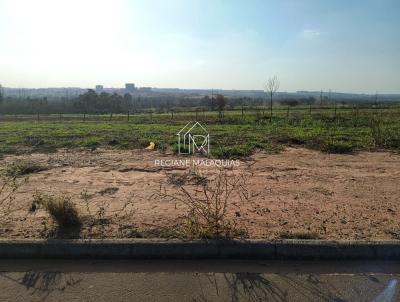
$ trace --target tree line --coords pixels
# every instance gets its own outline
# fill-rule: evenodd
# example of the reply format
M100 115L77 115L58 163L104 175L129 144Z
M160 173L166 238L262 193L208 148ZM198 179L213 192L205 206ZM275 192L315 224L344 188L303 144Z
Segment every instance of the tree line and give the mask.
M267 102L272 109L272 97L273 93L264 98L236 97L229 98L219 94L208 96L191 96L167 95L139 97L129 94L119 95L121 94L103 92L99 94L93 90L89 90L75 98L54 99L42 98L29 98L6 97L0 93L0 114L114 114L132 112L141 112L146 111L165 112L178 111L196 108L209 111L218 111L221 115L224 110L243 107L267 107ZM279 105L294 107L300 105L305 105L320 104L321 101L313 97L279 99ZM328 99L324 99L323 102L328 103Z
M116 113L137 112L149 110L166 111L197 107L213 111L222 111L228 108L240 105L262 105L263 99L239 98L228 98L219 94L209 97L189 96L185 97L172 95L137 97L127 93L123 95L103 92L99 94L90 89L85 93L75 98L67 99L68 98L51 100L47 98L29 98L5 97L0 94L0 114L68 114L103 114Z

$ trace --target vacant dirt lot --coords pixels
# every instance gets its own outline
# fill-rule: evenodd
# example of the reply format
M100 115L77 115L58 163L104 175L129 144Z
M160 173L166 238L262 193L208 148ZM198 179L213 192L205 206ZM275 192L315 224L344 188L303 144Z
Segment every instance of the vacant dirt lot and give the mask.
M353 155L326 154L305 149L289 148L278 154L257 153L231 172L236 174L246 170L248 178L249 201L245 202L232 198L229 216L247 230L250 237L255 238L309 237L325 239L364 239L371 240L400 239L400 155L386 152L364 152ZM0 217L0 238L35 238L55 236L54 227L48 215L42 209L33 213L29 212L33 193L38 192L56 195L65 194L70 196L87 223L74 236L95 238L108 237L167 236L166 227L175 225L187 209L181 202L163 198L160 194L160 187L165 187L172 195L178 189L170 180L188 171L184 168L160 168L154 166L154 159L177 159L176 155L147 151L125 151L115 150L73 151L60 150L56 153L5 157L0 162L3 167L12 162L30 161L46 166L47 170L29 174L29 181L19 188L11 209L2 207ZM218 172L217 168L199 168L200 173L210 179Z

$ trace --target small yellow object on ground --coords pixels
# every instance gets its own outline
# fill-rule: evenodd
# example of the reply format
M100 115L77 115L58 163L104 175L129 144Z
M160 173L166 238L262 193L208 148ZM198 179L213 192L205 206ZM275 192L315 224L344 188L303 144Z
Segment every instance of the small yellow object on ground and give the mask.
M154 150L155 148L155 143L154 142L150 142L149 146L145 148L148 150Z

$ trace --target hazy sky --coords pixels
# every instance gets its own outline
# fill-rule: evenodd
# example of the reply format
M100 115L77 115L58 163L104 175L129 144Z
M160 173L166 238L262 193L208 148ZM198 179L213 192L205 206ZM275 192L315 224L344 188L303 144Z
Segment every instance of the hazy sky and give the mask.
M110 87L122 87L125 82L133 82L140 86L193 88L263 89L265 80L274 75L279 77L282 91L330 89L334 91L400 93L400 0L291 0L272 1L262 0L133 0L0 0L0 85L11 87L49 87L72 86L89 87L100 84Z

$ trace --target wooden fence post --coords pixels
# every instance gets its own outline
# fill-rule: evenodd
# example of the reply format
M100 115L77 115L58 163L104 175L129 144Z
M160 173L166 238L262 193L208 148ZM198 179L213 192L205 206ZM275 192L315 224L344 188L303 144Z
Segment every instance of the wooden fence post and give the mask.
M337 116L337 104L335 101L334 108L334 119L336 122Z
M355 125L357 128L358 124L358 115L359 113L358 108L358 104L356 104L355 107Z

